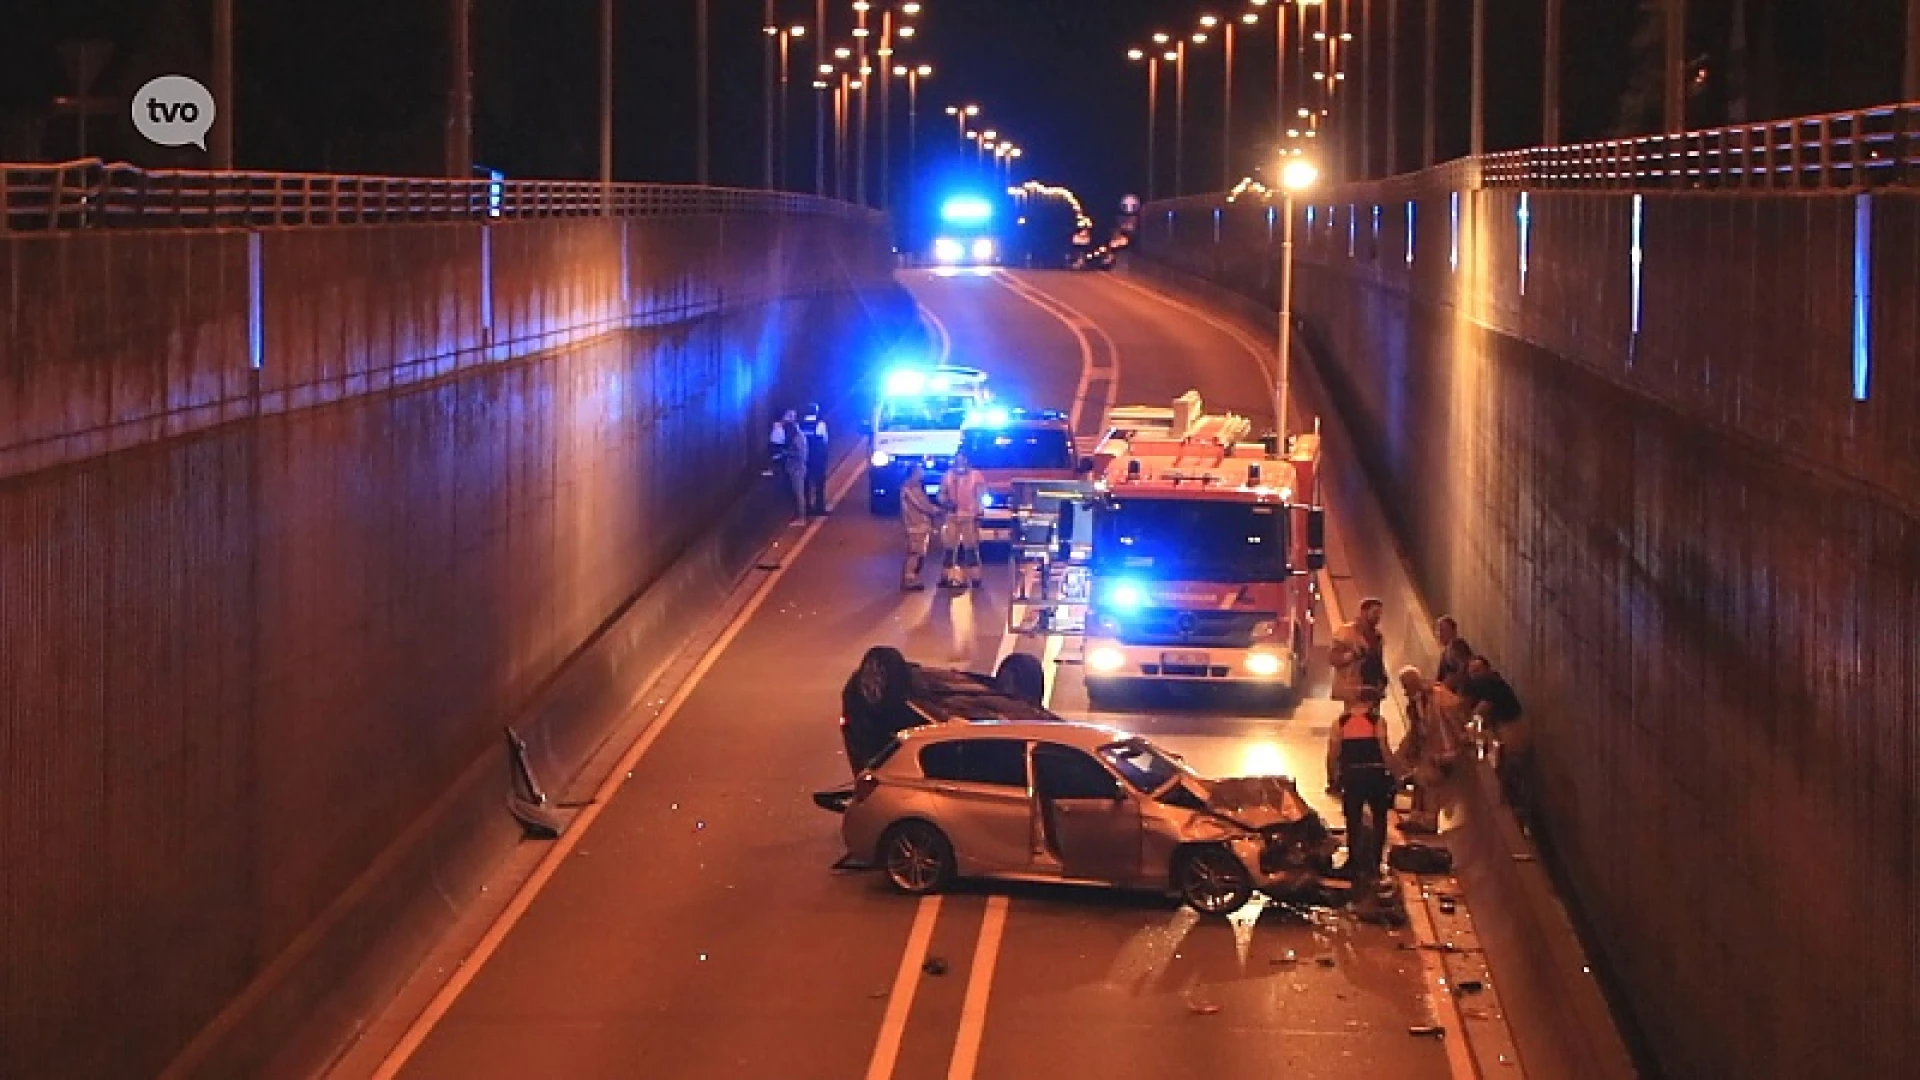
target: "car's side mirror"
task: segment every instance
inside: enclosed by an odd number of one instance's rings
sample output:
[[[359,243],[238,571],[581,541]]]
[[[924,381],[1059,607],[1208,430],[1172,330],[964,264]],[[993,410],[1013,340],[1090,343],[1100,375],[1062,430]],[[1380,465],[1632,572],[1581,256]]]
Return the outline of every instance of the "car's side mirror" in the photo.
[[[1310,571],[1319,571],[1326,566],[1325,541],[1325,510],[1321,507],[1313,507],[1308,510],[1306,526],[1307,538],[1307,566]]]

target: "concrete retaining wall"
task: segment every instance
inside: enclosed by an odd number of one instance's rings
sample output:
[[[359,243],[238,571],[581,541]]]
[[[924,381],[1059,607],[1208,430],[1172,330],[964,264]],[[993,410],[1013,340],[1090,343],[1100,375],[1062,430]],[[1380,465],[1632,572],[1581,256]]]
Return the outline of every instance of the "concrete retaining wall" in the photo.
[[[293,230],[269,234],[45,234],[0,240],[7,318],[0,365],[0,867],[0,1075],[85,1077],[153,1074],[264,1075],[301,1069],[350,1021],[384,933],[418,927],[418,899],[456,892],[512,834],[504,823],[500,725],[524,715],[577,650],[725,519],[723,545],[697,548],[709,576],[731,573],[767,518],[726,517],[757,481],[770,407],[851,383],[913,319],[912,303],[890,283],[879,229],[827,219],[556,221]],[[563,769],[591,749],[602,715],[535,736]]]
[[[1439,192],[1415,200],[1410,263],[1405,206],[1366,203],[1322,205],[1300,215],[1296,312],[1431,603],[1459,615],[1467,637],[1509,673],[1538,724],[1549,818],[1559,860],[1660,1064],[1671,1076],[1897,1074],[1920,1048],[1920,757],[1920,429],[1911,420],[1920,386],[1911,286],[1920,242],[1912,193],[1795,196],[1647,195],[1640,199],[1640,333],[1634,333],[1634,195],[1534,192],[1527,197],[1528,267],[1521,294],[1518,192],[1465,192]],[[1148,207],[1141,251],[1270,303],[1275,257],[1264,206]],[[1868,400],[1854,400],[1853,303],[1858,279],[1872,295]],[[1856,222],[1867,223],[1871,243],[1856,247]]]

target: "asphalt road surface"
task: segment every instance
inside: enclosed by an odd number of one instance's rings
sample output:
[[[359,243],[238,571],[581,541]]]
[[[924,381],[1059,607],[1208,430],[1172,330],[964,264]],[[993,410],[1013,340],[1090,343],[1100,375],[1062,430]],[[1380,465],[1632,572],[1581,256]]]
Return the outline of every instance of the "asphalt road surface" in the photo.
[[[1437,1019],[1433,971],[1411,943],[1420,926],[1393,932],[1336,915],[1258,903],[1226,922],[1206,922],[1168,900],[1069,888],[974,886],[923,900],[892,894],[878,873],[832,870],[842,853],[838,818],[811,805],[809,794],[847,778],[836,722],[839,687],[870,644],[896,643],[914,660],[986,671],[1011,647],[1047,656],[1053,708],[1150,733],[1211,774],[1288,773],[1337,825],[1340,812],[1324,795],[1323,745],[1332,710],[1323,693],[1284,715],[1223,715],[1179,699],[1140,702],[1141,712],[1088,714],[1075,643],[1007,638],[1005,572],[967,595],[899,592],[899,525],[866,514],[861,469],[844,470],[835,514],[813,529],[644,752],[529,905],[492,932],[494,945],[387,1062],[386,1071],[417,1078],[629,1077],[818,1080],[941,1078],[1417,1078],[1465,1076],[1459,1042],[1409,1033]],[[1112,404],[1159,404],[1197,387],[1212,411],[1231,409],[1264,424],[1272,417],[1268,376],[1245,341],[1110,274],[914,272],[903,275],[955,360],[987,369],[1003,402],[1076,410],[1076,430],[1091,434]],[[1358,600],[1343,593],[1320,618],[1322,647],[1329,619]]]

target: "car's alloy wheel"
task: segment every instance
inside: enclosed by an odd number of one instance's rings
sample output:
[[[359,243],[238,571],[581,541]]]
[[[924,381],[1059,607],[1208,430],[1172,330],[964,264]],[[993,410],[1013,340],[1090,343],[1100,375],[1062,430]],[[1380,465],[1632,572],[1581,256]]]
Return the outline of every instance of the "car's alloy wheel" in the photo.
[[[893,885],[903,892],[918,895],[934,892],[944,885],[953,873],[954,861],[951,845],[939,830],[924,822],[910,821],[894,826],[883,839],[883,862],[887,876]]]
[[[1187,853],[1177,867],[1176,883],[1183,900],[1199,912],[1209,915],[1229,915],[1245,905],[1251,896],[1252,889],[1250,877],[1244,867],[1229,853],[1218,848],[1200,848]]]

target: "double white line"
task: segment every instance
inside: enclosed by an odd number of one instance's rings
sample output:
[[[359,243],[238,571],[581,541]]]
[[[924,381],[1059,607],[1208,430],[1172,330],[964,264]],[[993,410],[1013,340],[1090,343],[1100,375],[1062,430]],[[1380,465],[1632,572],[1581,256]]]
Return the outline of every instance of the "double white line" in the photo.
[[[920,898],[889,996],[889,1001],[865,1076],[867,1080],[892,1080],[943,902],[938,895]],[[957,1032],[947,1075],[949,1080],[973,1080],[977,1069],[994,974],[1008,916],[1009,900],[1005,895],[992,895],[987,900],[968,975]],[[1077,434],[1096,371],[1093,335],[1101,337],[1106,344],[1108,385],[1100,415],[1103,420],[1116,395],[1119,365],[1118,346],[1084,314],[1006,273],[996,273],[994,278],[1023,299],[1060,321],[1075,337],[1081,355],[1081,370],[1069,423]],[[1045,702],[1050,702],[1054,685],[1053,662],[1060,650],[1061,639],[1049,636],[1041,657],[1046,675]],[[943,357],[951,351],[951,338],[937,316],[923,308],[923,312],[942,340]],[[995,664],[1018,646],[1018,635],[1004,635]]]

